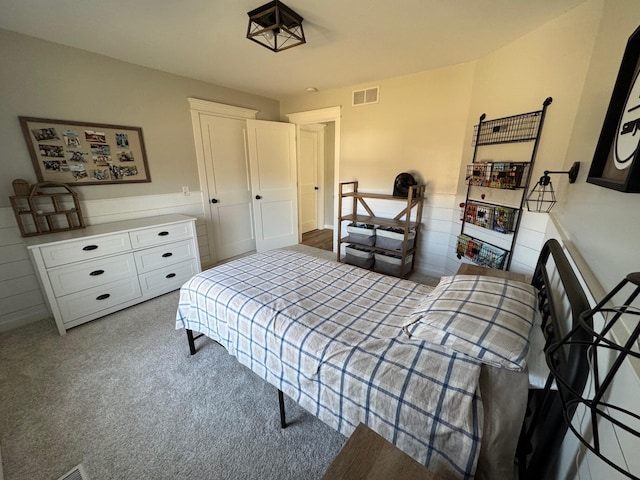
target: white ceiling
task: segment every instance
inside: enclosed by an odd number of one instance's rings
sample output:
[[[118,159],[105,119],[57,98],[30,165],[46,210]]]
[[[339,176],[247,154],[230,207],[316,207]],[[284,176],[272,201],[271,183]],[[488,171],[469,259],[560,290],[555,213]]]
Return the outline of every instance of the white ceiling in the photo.
[[[364,83],[470,61],[482,57],[580,4],[586,0],[285,0],[286,4],[304,17],[303,28],[308,43],[276,54],[245,38],[248,21],[247,12],[264,4],[268,0],[0,0],[0,27],[10,30],[160,70],[277,99],[304,93],[307,87],[314,86],[321,90]]]

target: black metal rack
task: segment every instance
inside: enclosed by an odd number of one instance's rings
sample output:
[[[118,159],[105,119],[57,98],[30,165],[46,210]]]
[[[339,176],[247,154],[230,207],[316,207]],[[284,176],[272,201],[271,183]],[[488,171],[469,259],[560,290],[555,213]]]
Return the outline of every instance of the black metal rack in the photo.
[[[548,97],[544,101],[541,110],[485,121],[486,113],[480,116],[478,125],[474,126],[472,164],[468,165],[466,178],[467,186],[466,197],[461,215],[462,224],[456,247],[456,254],[458,258],[464,257],[479,265],[506,270],[510,268],[512,256],[522,216],[522,212],[538,148],[547,107],[552,103],[552,98]],[[494,162],[490,161],[479,162],[477,158],[479,147],[520,142],[533,142],[529,161]],[[479,187],[519,191],[518,200],[511,205],[486,201],[477,191]],[[484,235],[479,231],[472,235],[464,231],[469,224],[475,225],[502,235],[510,235],[509,248],[499,246],[486,239],[491,235]],[[496,219],[505,220],[505,216],[509,216],[506,228],[504,222],[497,222]]]

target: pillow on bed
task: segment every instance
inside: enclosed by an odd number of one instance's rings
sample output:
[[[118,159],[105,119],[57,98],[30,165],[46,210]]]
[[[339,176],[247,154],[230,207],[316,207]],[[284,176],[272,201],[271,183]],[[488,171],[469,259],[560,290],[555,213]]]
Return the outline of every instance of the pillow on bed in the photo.
[[[452,277],[443,277],[433,292],[420,303],[402,329],[410,337],[447,346],[458,352],[466,354],[487,364],[514,370],[524,370],[529,344],[530,331],[538,316],[536,291],[534,287],[525,283],[490,277],[466,275],[459,275]]]

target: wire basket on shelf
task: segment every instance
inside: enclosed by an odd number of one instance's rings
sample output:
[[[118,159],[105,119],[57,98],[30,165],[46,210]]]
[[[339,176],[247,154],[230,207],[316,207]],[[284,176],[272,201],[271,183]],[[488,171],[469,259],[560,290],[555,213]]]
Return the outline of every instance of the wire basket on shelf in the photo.
[[[508,251],[463,234],[458,236],[456,249],[456,253],[459,259],[463,257],[471,260],[475,263],[479,265],[491,268],[500,269],[504,267]]]

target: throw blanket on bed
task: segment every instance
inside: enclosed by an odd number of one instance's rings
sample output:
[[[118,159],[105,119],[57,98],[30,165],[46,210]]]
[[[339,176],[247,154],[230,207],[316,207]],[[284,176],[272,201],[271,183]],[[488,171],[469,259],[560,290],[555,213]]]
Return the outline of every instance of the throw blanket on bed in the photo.
[[[481,362],[446,347],[406,337],[401,331],[420,301],[430,293],[431,287],[367,271],[356,267],[320,259],[290,250],[276,250],[232,261],[197,275],[181,288],[176,327],[201,332],[221,344],[243,364],[291,397],[306,409],[347,437],[361,421],[417,460],[447,478],[473,479],[479,452],[483,419],[478,384]]]

